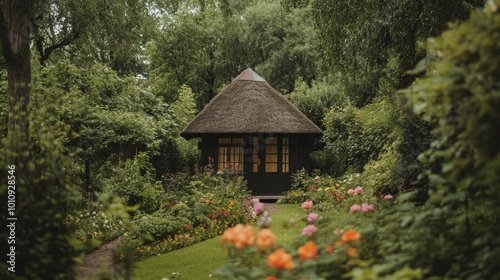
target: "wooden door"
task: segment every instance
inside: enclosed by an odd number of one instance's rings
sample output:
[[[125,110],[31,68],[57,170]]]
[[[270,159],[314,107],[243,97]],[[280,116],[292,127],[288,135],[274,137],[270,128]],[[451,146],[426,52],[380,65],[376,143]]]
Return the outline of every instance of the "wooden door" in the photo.
[[[280,139],[277,137],[253,137],[252,185],[251,187],[253,195],[270,195],[281,194],[280,176],[281,172],[280,164],[281,164],[280,156],[281,152],[279,143]]]

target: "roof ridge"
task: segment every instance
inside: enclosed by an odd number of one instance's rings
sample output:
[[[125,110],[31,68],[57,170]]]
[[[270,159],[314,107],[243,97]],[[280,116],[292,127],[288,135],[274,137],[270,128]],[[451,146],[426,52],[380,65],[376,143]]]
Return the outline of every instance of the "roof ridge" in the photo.
[[[263,78],[255,72],[249,67],[239,74],[234,80],[244,80],[257,81],[266,82],[264,78]]]

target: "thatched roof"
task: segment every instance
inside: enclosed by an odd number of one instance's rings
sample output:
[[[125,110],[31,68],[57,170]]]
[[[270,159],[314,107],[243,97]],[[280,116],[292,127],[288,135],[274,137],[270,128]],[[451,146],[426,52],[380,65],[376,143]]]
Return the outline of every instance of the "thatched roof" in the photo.
[[[188,125],[181,134],[186,139],[197,137],[207,134],[255,134],[262,133],[285,134],[310,134],[321,135],[322,131],[290,102],[281,94],[273,88],[261,77],[251,69],[247,68],[233,82],[212,99],[209,103]]]

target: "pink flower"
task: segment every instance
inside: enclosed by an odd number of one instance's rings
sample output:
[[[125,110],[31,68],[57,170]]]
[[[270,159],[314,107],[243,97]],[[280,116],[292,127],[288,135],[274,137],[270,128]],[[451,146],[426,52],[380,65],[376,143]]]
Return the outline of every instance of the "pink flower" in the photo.
[[[305,236],[308,236],[309,237],[313,235],[313,233],[317,231],[317,228],[313,225],[308,225],[303,229],[301,234]]]
[[[260,203],[259,198],[253,198],[252,201],[254,204],[257,203],[259,203],[259,201]]]
[[[355,204],[351,206],[350,209],[351,212],[357,212],[361,210],[362,208],[360,205],[356,204]]]
[[[363,188],[361,186],[357,186],[354,190],[355,193],[358,194],[362,194],[363,192]]]
[[[305,210],[310,210],[312,208],[313,204],[313,202],[311,201],[306,201],[301,204],[301,208]]]
[[[393,199],[393,196],[389,194],[385,195],[382,197],[382,198],[386,200],[390,200]]]
[[[263,213],[264,209],[264,203],[263,203],[258,202],[254,204],[254,211],[255,215],[259,215],[259,214]]]
[[[363,203],[361,206],[361,211],[366,212],[370,212],[374,210],[374,208],[373,204],[371,204]]]
[[[320,180],[320,176],[316,176],[315,175],[314,180]]]
[[[318,220],[319,215],[316,213],[310,213],[309,215],[308,213],[307,220],[310,224],[311,223],[315,221],[317,218]]]
[[[353,189],[349,189],[347,192],[348,195],[352,195],[356,193],[355,192]]]

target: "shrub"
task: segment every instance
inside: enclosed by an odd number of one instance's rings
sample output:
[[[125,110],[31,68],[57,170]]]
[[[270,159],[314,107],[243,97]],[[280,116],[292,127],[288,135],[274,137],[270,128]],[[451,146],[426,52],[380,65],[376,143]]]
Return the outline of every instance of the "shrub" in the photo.
[[[113,175],[111,178],[103,179],[104,187],[104,191],[108,193],[113,193],[118,195],[123,198],[125,204],[129,206],[139,205],[140,206],[139,210],[146,213],[152,213],[159,209],[163,195],[161,184],[155,180],[153,169],[146,154],[140,153],[135,159],[123,161],[118,168],[113,168]]]
[[[347,173],[361,172],[365,164],[369,161],[378,157],[379,153],[383,151],[384,147],[392,142],[392,137],[391,133],[393,126],[393,106],[386,99],[381,99],[360,109],[354,107],[350,105],[340,109],[336,108],[330,110],[326,115],[324,121],[326,129],[322,140],[326,145],[324,149],[313,154],[313,161],[320,166],[321,171],[337,177]]]

